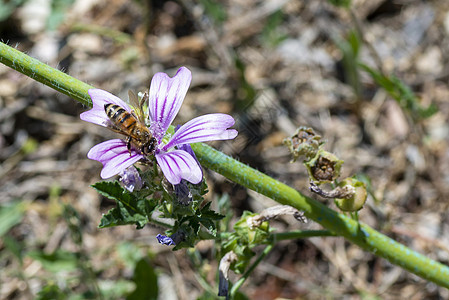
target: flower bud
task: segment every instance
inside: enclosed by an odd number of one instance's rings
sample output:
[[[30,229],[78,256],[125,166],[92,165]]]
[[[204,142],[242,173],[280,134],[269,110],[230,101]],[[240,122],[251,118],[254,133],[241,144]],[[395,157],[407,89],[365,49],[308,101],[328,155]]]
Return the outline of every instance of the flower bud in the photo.
[[[320,149],[314,158],[304,163],[307,168],[312,181],[316,182],[319,184],[327,182],[331,182],[338,178],[340,174],[341,167],[343,163],[343,160],[338,159],[335,155],[324,150]]]
[[[354,178],[347,178],[340,182],[338,186],[339,187],[350,192],[347,193],[345,198],[336,198],[335,203],[339,209],[343,211],[347,211],[352,212],[360,210],[363,206],[366,201],[367,197],[367,191],[365,183],[362,182]]]
[[[314,158],[320,146],[325,142],[321,141],[321,137],[314,132],[312,128],[302,126],[297,129],[297,131],[292,137],[284,139],[283,143],[288,147],[293,156],[292,162],[296,161],[297,158],[303,155],[308,159]]]
[[[130,166],[124,170],[119,174],[120,178],[119,181],[124,188],[126,188],[129,192],[138,191],[142,188],[143,184],[142,180],[137,170],[134,166]]]

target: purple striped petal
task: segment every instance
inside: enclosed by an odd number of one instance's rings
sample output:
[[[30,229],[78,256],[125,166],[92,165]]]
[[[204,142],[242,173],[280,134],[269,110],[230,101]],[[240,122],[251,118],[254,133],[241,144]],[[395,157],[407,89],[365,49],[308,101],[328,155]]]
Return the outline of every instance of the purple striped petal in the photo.
[[[235,124],[235,120],[230,115],[217,113],[218,114],[211,114],[205,115],[192,119],[177,130],[170,140],[162,149],[164,151],[178,145],[217,140],[223,140],[232,139],[236,137],[238,133],[235,129],[227,129]]]
[[[117,97],[103,90],[99,89],[90,89],[88,92],[92,100],[93,106],[91,110],[81,113],[80,117],[82,120],[106,127],[110,122],[110,121],[105,112],[104,105],[107,103],[112,103],[118,105],[122,107],[129,112],[131,112],[130,108],[124,101]]]
[[[175,150],[168,152],[161,152],[155,155],[157,162],[165,176],[169,182],[175,185],[180,183],[182,178],[194,184],[201,182],[202,178],[202,172],[200,167],[193,157],[185,151],[179,150]]]
[[[149,92],[149,113],[151,121],[159,124],[161,130],[165,133],[167,129],[173,121],[177,114],[183,102],[191,81],[191,73],[186,67],[181,67],[173,78],[170,78],[166,73],[156,73],[152,79]]]
[[[109,178],[117,174],[118,174],[144,157],[144,156],[132,149],[130,154],[127,148],[127,145],[125,141],[118,139],[112,139],[99,144],[90,149],[87,155],[88,159],[97,160],[103,164],[103,168],[100,175],[104,179]]]
[[[180,145],[176,148],[179,150],[181,150],[185,151],[193,157],[197,163],[197,164],[201,166],[201,165],[198,160],[193,150],[190,145],[191,144],[182,144],[184,145]],[[178,125],[175,128],[175,132],[177,132],[181,127],[182,126]],[[202,173],[202,168],[200,168],[200,169]],[[200,176],[203,177],[203,174]]]

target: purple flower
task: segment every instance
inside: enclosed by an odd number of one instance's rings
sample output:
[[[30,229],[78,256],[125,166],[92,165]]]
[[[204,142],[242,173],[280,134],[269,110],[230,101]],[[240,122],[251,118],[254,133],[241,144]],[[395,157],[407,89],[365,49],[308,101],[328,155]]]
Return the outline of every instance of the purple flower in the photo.
[[[156,237],[159,243],[162,244],[169,246],[171,245],[175,245],[175,242],[170,237],[163,235],[159,234],[158,233]]]
[[[235,121],[231,116],[219,113],[204,115],[193,119],[179,128],[171,138],[165,137],[167,130],[173,121],[181,106],[191,81],[191,73],[186,67],[181,67],[173,78],[164,73],[156,73],[152,80],[149,92],[148,114],[150,131],[157,141],[155,157],[158,164],[168,181],[173,184],[178,184],[184,179],[195,184],[202,181],[202,172],[201,168],[193,156],[184,150],[182,146],[186,144],[216,140],[234,139],[238,134],[236,130],[228,128],[234,125]],[[109,178],[119,173],[140,160],[145,156],[133,146],[129,152],[126,141],[119,139],[112,139],[94,146],[87,154],[88,158],[101,162],[103,166],[101,173],[101,178]],[[107,127],[111,125],[111,121],[106,114],[104,104],[112,103],[120,106],[131,114],[132,108],[119,98],[105,91],[98,89],[90,89],[89,92],[93,105],[92,109],[79,115],[82,120]]]

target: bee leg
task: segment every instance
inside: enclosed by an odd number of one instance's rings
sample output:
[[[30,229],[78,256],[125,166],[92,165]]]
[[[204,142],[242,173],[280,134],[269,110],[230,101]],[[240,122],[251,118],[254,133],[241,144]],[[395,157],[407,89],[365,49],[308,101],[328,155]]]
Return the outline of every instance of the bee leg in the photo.
[[[132,140],[131,136],[128,136],[126,140],[127,146],[128,151],[131,157],[131,138]]]

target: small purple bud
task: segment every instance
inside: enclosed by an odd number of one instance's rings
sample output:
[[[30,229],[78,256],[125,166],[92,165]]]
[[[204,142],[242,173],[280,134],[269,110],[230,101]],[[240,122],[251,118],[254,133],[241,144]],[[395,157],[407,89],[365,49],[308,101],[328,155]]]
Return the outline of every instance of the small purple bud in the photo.
[[[181,180],[180,184],[174,185],[174,190],[176,197],[179,202],[180,203],[186,206],[189,205],[192,200],[192,193],[191,193],[186,181],[185,180]]]
[[[119,180],[123,187],[127,189],[128,191],[132,192],[135,190],[137,191],[141,189],[143,184],[142,185],[142,180],[137,170],[134,166],[130,166],[123,171],[119,174],[120,178]]]
[[[179,202],[180,203],[184,205],[189,205],[192,200],[192,193],[191,193],[188,185],[187,184],[186,180],[183,179],[179,184],[175,185],[174,184],[174,188],[175,194]],[[195,154],[190,145],[191,144],[184,144],[182,145],[178,145],[177,148],[186,152],[190,154],[195,160],[198,164],[200,166],[198,159],[197,159]],[[175,128],[175,132],[182,126],[178,125]]]
[[[164,235],[158,234],[156,237],[159,243],[162,244],[169,246],[172,245],[176,245],[174,241],[169,237]]]

